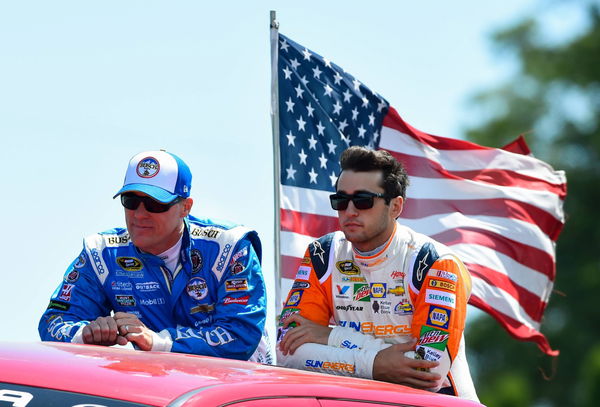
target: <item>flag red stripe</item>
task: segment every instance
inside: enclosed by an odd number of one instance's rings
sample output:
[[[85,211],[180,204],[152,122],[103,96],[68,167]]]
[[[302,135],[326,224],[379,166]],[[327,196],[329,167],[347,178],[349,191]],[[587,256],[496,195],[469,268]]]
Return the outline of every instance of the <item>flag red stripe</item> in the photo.
[[[554,259],[551,255],[541,250],[505,237],[499,234],[484,230],[465,227],[466,228],[455,228],[430,236],[434,239],[450,247],[457,244],[472,244],[487,247],[507,256],[519,263],[533,270],[535,270],[545,275],[553,282],[555,275]]]
[[[393,107],[390,106],[387,114],[383,120],[382,125],[399,131],[419,141],[424,144],[431,146],[439,150],[496,150],[493,148],[482,146],[476,144],[465,140],[453,139],[427,134],[413,127],[404,121]]]
[[[280,257],[281,265],[280,263],[282,274],[282,278],[294,279],[300,264],[301,258],[297,257],[281,255]],[[288,293],[282,293],[285,295]]]
[[[536,225],[541,229],[543,233],[549,236],[552,240],[556,240],[562,229],[564,224],[545,211],[533,205],[523,202],[500,198],[480,200],[476,199],[470,200],[419,199],[408,198],[406,202],[400,218],[415,219],[424,218],[433,215],[459,212],[467,216],[475,216],[477,215],[507,218],[519,220]]]
[[[465,263],[470,273],[474,276],[484,281],[491,287],[497,287],[517,300],[524,311],[535,321],[541,322],[546,303],[541,301],[540,297],[525,288],[515,284],[511,281],[509,277],[504,274],[492,269],[479,264]]]
[[[338,230],[339,223],[337,217],[333,217],[311,214],[284,209],[280,209],[280,216],[281,230],[284,231],[292,232],[317,238],[333,231]]]
[[[489,306],[485,301],[476,296],[472,296],[469,302],[472,305],[477,307],[493,316],[509,333],[510,335],[519,340],[526,340],[535,342],[541,351],[551,356],[559,356],[559,351],[551,348],[546,338],[538,331],[525,325],[521,322],[510,317]]]
[[[530,176],[514,171],[502,169],[491,169],[485,168],[477,170],[451,171],[446,169],[439,163],[424,157],[420,157],[406,154],[386,149],[398,160],[404,164],[407,170],[408,176],[416,176],[426,178],[442,178],[458,180],[468,180],[490,184],[496,186],[517,187],[540,191],[547,191],[559,196],[562,200],[566,195],[566,184],[553,184],[538,178]]]

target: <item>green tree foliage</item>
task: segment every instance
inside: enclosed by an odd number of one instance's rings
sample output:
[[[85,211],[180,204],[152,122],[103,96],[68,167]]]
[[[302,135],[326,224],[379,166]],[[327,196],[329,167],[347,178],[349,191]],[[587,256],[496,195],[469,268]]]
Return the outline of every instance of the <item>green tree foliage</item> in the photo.
[[[484,117],[483,123],[467,131],[466,138],[484,145],[501,146],[523,133],[534,155],[567,172],[568,194],[565,204],[566,223],[557,245],[557,275],[554,288],[541,328],[553,348],[560,350],[558,358],[545,357],[534,344],[514,340],[487,314],[469,326],[467,341],[480,399],[488,406],[597,406],[600,402],[600,282],[600,215],[597,210],[600,205],[600,5],[596,2],[568,2],[567,6],[581,8],[588,19],[585,31],[562,43],[552,43],[544,39],[543,22],[535,16],[495,35],[493,39],[499,50],[513,56],[518,68],[509,82],[500,87],[478,95],[473,100],[474,110]]]

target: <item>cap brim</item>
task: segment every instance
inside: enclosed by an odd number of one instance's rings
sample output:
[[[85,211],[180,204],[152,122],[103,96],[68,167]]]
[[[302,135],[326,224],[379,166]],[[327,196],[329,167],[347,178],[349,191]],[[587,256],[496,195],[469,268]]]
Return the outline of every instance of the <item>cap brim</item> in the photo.
[[[159,187],[154,186],[145,184],[129,184],[122,187],[113,197],[113,199],[120,195],[124,193],[133,191],[137,192],[141,192],[162,203],[169,203],[178,197],[178,195],[173,194]]]

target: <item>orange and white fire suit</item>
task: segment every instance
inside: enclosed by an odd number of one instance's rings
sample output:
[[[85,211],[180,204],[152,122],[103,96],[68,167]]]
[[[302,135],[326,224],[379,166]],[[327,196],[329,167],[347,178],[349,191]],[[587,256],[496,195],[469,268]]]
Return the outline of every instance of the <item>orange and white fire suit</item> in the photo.
[[[284,304],[280,321],[295,313],[319,324],[333,326],[327,345],[308,343],[301,345],[293,355],[278,353],[278,363],[288,367],[366,378],[373,378],[373,363],[377,352],[394,344],[407,342],[413,337],[418,339],[414,357],[441,362],[439,366],[431,370],[442,375],[436,391],[473,400],[477,398],[466,360],[463,331],[465,324],[467,302],[471,288],[471,279],[463,263],[446,246],[397,223],[395,231],[383,248],[372,256],[364,257],[358,254],[340,231],[326,235],[310,244],[299,267],[292,287]],[[279,329],[278,340],[282,338],[286,331]]]

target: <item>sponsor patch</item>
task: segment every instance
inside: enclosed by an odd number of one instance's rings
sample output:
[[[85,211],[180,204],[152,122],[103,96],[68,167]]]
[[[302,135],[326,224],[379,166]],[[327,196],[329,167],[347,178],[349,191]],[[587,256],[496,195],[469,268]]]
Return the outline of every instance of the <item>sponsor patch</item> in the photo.
[[[311,243],[312,253],[313,258],[318,258],[323,265],[325,265],[325,259],[324,257],[325,251],[322,246],[320,241],[313,241],[315,242]]]
[[[394,307],[394,314],[401,315],[405,315],[412,314],[413,312],[413,308],[409,301],[408,300],[404,300],[400,302]]]
[[[311,259],[310,256],[306,256],[301,260],[301,264],[309,264],[311,263]]]
[[[396,296],[400,296],[405,294],[405,289],[403,284],[388,288],[387,292]]]
[[[310,288],[310,283],[303,281],[295,281],[292,286],[291,289],[305,289]]]
[[[427,325],[428,325],[444,329],[448,329],[450,319],[451,311],[444,308],[434,306],[430,306],[428,314]]]
[[[386,297],[386,293],[387,285],[386,283],[371,283],[370,286],[370,294],[372,298],[384,298]]]
[[[154,281],[149,281],[151,282],[145,282],[135,283],[135,286],[136,290],[144,292],[151,292],[156,291],[160,289],[160,287],[159,283]]]
[[[360,275],[361,272],[358,266],[353,262],[349,260],[345,260],[347,261],[340,261],[335,264],[337,268],[342,274],[347,275]]]
[[[198,249],[193,249],[191,252],[190,257],[192,265],[192,273],[196,273],[201,270],[202,267],[204,262],[201,253]]]
[[[202,300],[207,296],[208,292],[208,287],[206,282],[203,278],[199,277],[195,277],[190,279],[186,287],[186,291],[190,297],[196,300]]]
[[[236,275],[241,273],[245,270],[245,266],[240,262],[236,262],[232,265],[231,270],[231,275]]]
[[[116,261],[119,266],[123,269],[127,271],[140,271],[143,267],[143,265],[139,259],[131,257],[117,257]]]
[[[51,300],[48,305],[47,309],[53,309],[61,311],[68,311],[71,305],[67,303],[60,301],[55,300]]]
[[[420,250],[415,260],[412,272],[412,283],[417,290],[420,290],[428,270],[430,269],[433,264],[439,257],[432,243],[425,243]]]
[[[354,284],[354,288],[353,290],[354,298],[353,296],[354,301],[370,301],[370,289],[368,284]]]
[[[439,288],[447,290],[454,292],[456,291],[456,284],[454,283],[443,280],[434,279],[430,279],[427,286],[435,288]]]
[[[148,306],[155,305],[164,305],[166,302],[164,298],[160,297],[158,298],[144,299],[140,299],[139,302],[140,305]]]
[[[366,334],[372,334],[378,337],[391,337],[393,336],[410,334],[411,332],[410,325],[404,324],[397,325],[387,324],[375,324],[372,322],[361,322],[361,331]]]
[[[116,281],[112,281],[111,283],[111,287],[113,291],[130,290],[134,289],[133,288],[133,284],[129,282]]]
[[[443,278],[452,281],[456,283],[458,280],[458,276],[454,273],[443,270],[433,269],[432,268],[433,276]]]
[[[60,294],[58,298],[59,300],[67,302],[70,302],[72,292],[75,286],[73,284],[65,283],[62,287]]]
[[[295,277],[296,280],[309,280],[311,268],[309,267],[304,266],[300,266]]]
[[[214,304],[200,304],[196,306],[195,306],[190,309],[190,314],[198,313],[200,312],[204,313],[208,313],[213,311],[215,307]]]
[[[455,308],[456,296],[455,294],[444,291],[428,289],[426,291],[425,303],[443,306],[453,308]]]
[[[288,300],[285,305],[287,307],[293,307],[298,306],[301,300],[304,291],[300,290],[296,290],[291,292]]]
[[[251,297],[248,295],[246,296],[238,297],[236,298],[227,296],[223,298],[223,304],[226,305],[235,304],[246,305]]]
[[[131,295],[115,295],[115,299],[117,303],[121,306],[125,307],[136,306],[136,302],[135,298]]]
[[[151,178],[155,176],[159,173],[160,169],[160,165],[157,159],[153,157],[149,156],[150,157],[143,158],[138,164],[136,168],[137,175],[143,178]]]
[[[340,345],[341,348],[354,349],[358,348],[358,345],[357,345],[353,343],[349,340],[344,340]]]
[[[392,279],[397,280],[403,280],[405,277],[405,273],[401,271],[393,271],[390,276]]]
[[[244,247],[233,255],[230,261],[230,264],[233,264],[239,260],[239,259],[248,255],[248,247]]]
[[[417,342],[417,346],[425,346],[444,351],[448,340],[449,336],[448,332],[440,330],[430,327],[426,326],[422,326],[420,333],[420,336]]]
[[[355,370],[355,366],[352,364],[343,363],[339,362],[335,362],[316,360],[309,360],[311,359],[305,361],[305,367],[310,368],[329,370],[349,373],[353,374]]]
[[[366,278],[364,277],[348,277],[344,276],[340,279],[344,282],[349,282],[364,283],[366,282]]]
[[[437,361],[443,356],[444,352],[436,349],[425,346],[417,346],[415,351],[418,356],[422,359],[430,361]]]
[[[226,244],[223,249],[222,253],[217,264],[216,270],[220,272],[221,271],[222,271],[225,265],[226,260],[232,248],[231,244]]]
[[[361,330],[361,322],[353,321],[340,320],[338,324],[342,327],[348,327],[354,329],[358,332],[362,331]]]
[[[67,274],[66,279],[65,277],[66,282],[72,283],[76,282],[79,278],[80,273],[79,272],[79,271],[74,269]]]
[[[77,259],[73,266],[74,268],[79,269],[85,266],[86,262],[86,258],[84,254],[82,252]]]
[[[297,308],[284,308],[281,313],[279,320],[279,324],[282,325],[284,321],[292,315],[299,313],[300,310]]]
[[[247,279],[243,278],[239,278],[237,279],[230,279],[225,281],[225,290],[229,292],[234,291],[247,291],[248,289],[248,284]]]
[[[196,227],[191,230],[190,234],[194,237],[204,237],[212,239],[216,239],[219,235],[221,232],[221,230],[211,227]]]
[[[335,297],[339,299],[350,299],[350,295],[349,291],[350,287],[349,285],[336,285]]]
[[[126,235],[118,236],[111,236],[106,238],[107,244],[109,246],[121,245],[128,244],[129,240],[129,236],[127,233]]]
[[[349,304],[347,305],[336,305],[336,310],[358,312],[363,311],[363,306],[357,306]]]

